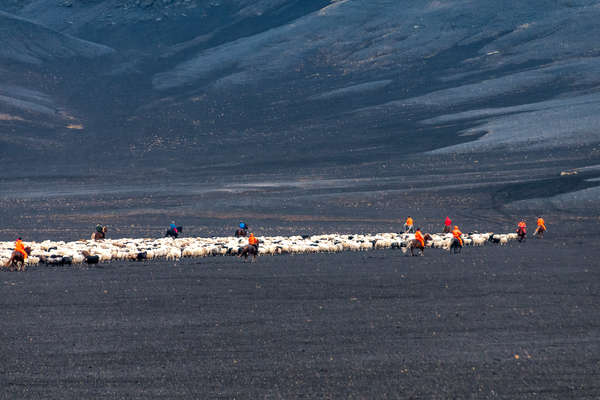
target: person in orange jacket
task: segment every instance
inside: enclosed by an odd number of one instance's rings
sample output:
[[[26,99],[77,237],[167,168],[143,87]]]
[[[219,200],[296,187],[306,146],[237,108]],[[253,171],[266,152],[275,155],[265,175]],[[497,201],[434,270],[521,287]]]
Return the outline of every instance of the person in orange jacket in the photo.
[[[461,247],[463,246],[463,241],[461,237],[462,233],[459,229],[458,226],[454,226],[454,228],[452,232],[453,237],[459,240]]]
[[[256,246],[260,243],[259,242],[257,238],[255,237],[253,233],[250,233],[248,240],[249,245]]]
[[[540,216],[539,216],[537,220],[537,227],[534,233],[534,237],[537,234],[543,236],[543,233],[547,230],[544,219]]]
[[[425,246],[425,241],[423,236],[420,230],[420,228],[418,228],[415,233],[415,239],[419,241],[421,243],[421,247],[424,248]]]
[[[21,238],[19,237],[15,243],[15,251],[16,251],[22,254],[24,258],[24,260],[27,260],[28,256]]]
[[[414,224],[413,220],[409,215],[408,217],[405,224],[404,225],[404,232],[408,233],[410,232],[414,232]]]

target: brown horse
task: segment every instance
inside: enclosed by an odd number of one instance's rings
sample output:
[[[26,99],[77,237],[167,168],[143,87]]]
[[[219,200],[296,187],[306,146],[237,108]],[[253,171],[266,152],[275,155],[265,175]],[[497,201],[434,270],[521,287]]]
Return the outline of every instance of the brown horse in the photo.
[[[245,262],[250,254],[252,257],[252,262],[254,262],[259,252],[259,245],[258,243],[255,245],[247,245],[241,249],[240,253],[237,257],[244,257]]]
[[[238,228],[235,232],[235,237],[245,237],[247,235],[247,231],[246,229]]]
[[[409,241],[407,247],[410,251],[412,256],[415,256],[414,251],[414,249],[417,249],[421,251],[420,255],[424,255],[424,247],[419,240],[415,239]],[[432,240],[432,238],[430,234],[426,233],[423,238],[424,238],[425,245],[426,245],[428,241]]]
[[[105,239],[107,230],[107,226],[103,226],[101,232],[95,231],[91,236],[91,240],[98,240]]]
[[[10,268],[11,271],[15,270],[20,271],[25,271],[26,267],[24,255],[18,251],[13,251],[12,255],[8,261],[5,265],[6,268]],[[25,251],[29,256],[31,252],[31,247],[25,247]]]

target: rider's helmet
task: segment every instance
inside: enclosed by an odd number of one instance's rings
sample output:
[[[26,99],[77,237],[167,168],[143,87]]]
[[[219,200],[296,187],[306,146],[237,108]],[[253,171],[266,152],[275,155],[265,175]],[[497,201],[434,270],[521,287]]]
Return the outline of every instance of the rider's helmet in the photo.
[[[454,226],[454,229],[459,229],[458,226]]]

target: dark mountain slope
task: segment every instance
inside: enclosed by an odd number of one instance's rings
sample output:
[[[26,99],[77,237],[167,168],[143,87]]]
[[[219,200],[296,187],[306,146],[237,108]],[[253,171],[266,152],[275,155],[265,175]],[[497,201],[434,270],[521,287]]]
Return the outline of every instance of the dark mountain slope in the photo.
[[[0,76],[0,158],[22,157],[28,154],[35,155],[49,151],[56,153],[70,151],[68,140],[73,131],[79,131],[82,126],[76,111],[78,106],[56,92],[62,85],[69,86],[65,79],[72,73],[64,73],[67,66],[71,71],[73,65],[84,65],[95,59],[111,54],[113,50],[106,46],[93,43],[62,34],[28,20],[0,12],[0,62],[2,74]]]
[[[268,0],[253,2],[243,0],[101,1],[75,1],[25,0],[6,3],[4,11],[36,22],[27,26],[32,39],[51,33],[65,39],[49,45],[50,53],[33,52],[39,62],[21,70],[24,59],[2,63],[4,87],[27,89],[38,106],[66,112],[80,126],[75,137],[46,124],[42,111],[39,118],[25,118],[1,102],[4,132],[26,133],[36,123],[36,151],[27,152],[32,170],[37,169],[36,159],[47,152],[60,155],[51,167],[63,171],[105,170],[142,174],[149,168],[176,175],[216,176],[254,169],[266,173],[295,173],[296,168],[327,174],[373,174],[367,165],[387,165],[386,174],[402,173],[409,166],[446,158],[461,168],[474,157],[492,169],[515,164],[506,160],[507,149],[521,162],[526,159],[517,152],[529,153],[524,165],[549,162],[558,170],[600,164],[595,146],[600,141],[598,108],[600,101],[600,51],[594,38],[600,36],[598,1],[478,2],[463,0],[431,1],[364,0],[318,1]],[[11,163],[14,151],[1,154],[0,163]],[[49,60],[43,54],[69,54],[69,59],[54,57]],[[32,48],[24,48],[22,57],[31,57]],[[75,44],[73,36],[88,41]],[[3,14],[12,21],[23,20]]]

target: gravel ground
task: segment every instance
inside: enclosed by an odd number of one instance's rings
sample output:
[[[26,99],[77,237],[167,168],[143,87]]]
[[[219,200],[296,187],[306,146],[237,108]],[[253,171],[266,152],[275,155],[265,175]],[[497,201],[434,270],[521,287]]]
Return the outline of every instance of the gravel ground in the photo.
[[[352,253],[262,257],[254,264],[227,257],[184,260],[180,262],[112,263],[93,268],[32,268],[26,273],[1,272],[0,393],[3,398],[375,398],[493,398],[596,399],[600,397],[600,275],[597,266],[599,246],[567,245],[548,238],[500,247],[468,248],[457,257],[440,250],[429,250],[424,257],[406,257],[394,250]]]

